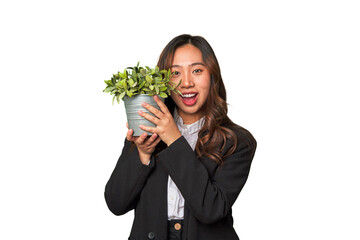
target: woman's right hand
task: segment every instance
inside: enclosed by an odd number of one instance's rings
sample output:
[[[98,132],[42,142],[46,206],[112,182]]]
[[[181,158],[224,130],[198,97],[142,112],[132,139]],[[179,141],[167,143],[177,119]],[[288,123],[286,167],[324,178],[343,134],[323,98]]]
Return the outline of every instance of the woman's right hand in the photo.
[[[161,139],[158,135],[154,133],[151,137],[147,138],[148,134],[147,133],[143,133],[139,136],[136,137],[131,135],[133,135],[133,130],[129,128],[127,133],[127,140],[135,143],[137,147],[139,154],[140,159],[142,163],[142,164],[147,165],[149,164],[150,160],[152,154],[155,150],[156,145],[161,141]],[[127,127],[128,128],[128,123],[126,123]]]

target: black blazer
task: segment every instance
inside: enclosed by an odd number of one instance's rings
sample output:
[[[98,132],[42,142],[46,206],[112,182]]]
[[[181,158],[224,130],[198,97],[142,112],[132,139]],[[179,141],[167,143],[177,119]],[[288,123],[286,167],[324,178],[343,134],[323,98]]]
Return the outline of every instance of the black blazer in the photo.
[[[143,165],[140,161],[136,147],[131,148],[131,142],[125,140],[123,151],[111,176],[105,187],[105,198],[110,211],[116,215],[122,215],[135,208],[135,217],[129,239],[134,240],[156,239],[161,240],[166,240],[168,228],[167,207],[167,187],[168,175],[170,175],[185,199],[183,237],[188,240],[232,240],[239,239],[233,227],[233,221],[231,208],[247,179],[256,147],[256,142],[252,135],[246,130],[235,130],[239,139],[236,151],[224,160],[224,164],[221,166],[211,159],[205,158],[198,159],[196,154],[183,136],[152,158],[149,166]],[[228,141],[224,151],[233,146],[232,142]]]

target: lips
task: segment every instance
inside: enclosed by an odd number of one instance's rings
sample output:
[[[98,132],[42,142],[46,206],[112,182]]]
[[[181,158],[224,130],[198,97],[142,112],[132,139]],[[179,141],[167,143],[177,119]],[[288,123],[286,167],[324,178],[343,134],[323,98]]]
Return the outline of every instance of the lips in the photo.
[[[191,106],[195,104],[197,100],[198,96],[198,94],[194,92],[189,92],[191,93],[182,93],[182,97],[181,98],[184,104],[188,106]]]

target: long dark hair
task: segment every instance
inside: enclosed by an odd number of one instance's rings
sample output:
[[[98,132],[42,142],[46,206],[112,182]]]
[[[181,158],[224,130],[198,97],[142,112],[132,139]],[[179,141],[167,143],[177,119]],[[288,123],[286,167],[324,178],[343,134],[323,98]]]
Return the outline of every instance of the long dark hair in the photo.
[[[226,90],[222,78],[219,65],[217,59],[213,50],[209,43],[201,36],[192,36],[187,34],[183,34],[172,39],[163,50],[159,58],[158,65],[160,69],[167,69],[171,68],[175,52],[178,48],[187,44],[191,44],[200,50],[202,54],[203,61],[210,73],[210,91],[207,100],[201,110],[205,113],[205,121],[203,127],[200,129],[196,146],[196,151],[199,158],[204,156],[212,159],[220,165],[223,163],[223,159],[232,154],[236,149],[240,137],[250,134],[249,132],[231,121],[227,114],[228,111],[226,99]],[[165,103],[172,114],[176,106],[173,100],[170,97],[165,99]],[[225,145],[228,140],[232,140],[232,146],[225,151]],[[249,138],[244,138],[248,141]]]

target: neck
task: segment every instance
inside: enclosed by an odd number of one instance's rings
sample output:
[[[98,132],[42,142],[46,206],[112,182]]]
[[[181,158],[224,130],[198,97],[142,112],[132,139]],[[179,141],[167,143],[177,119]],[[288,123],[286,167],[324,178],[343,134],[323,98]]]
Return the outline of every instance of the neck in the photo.
[[[203,113],[199,112],[192,114],[185,113],[183,112],[179,109],[177,109],[179,115],[182,119],[183,120],[183,124],[190,124],[194,123],[202,118],[204,115]]]

